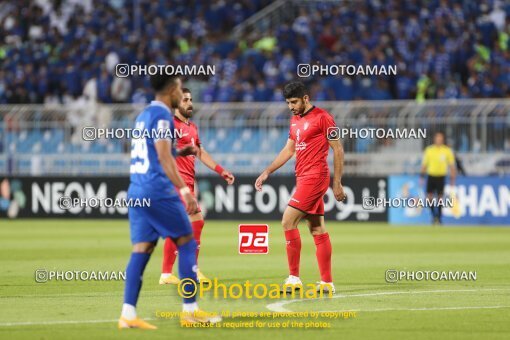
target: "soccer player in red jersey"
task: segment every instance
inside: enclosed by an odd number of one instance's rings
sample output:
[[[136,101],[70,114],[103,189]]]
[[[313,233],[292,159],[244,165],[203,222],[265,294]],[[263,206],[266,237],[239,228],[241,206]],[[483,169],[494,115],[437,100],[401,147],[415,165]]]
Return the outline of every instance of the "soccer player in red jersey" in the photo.
[[[329,147],[333,149],[334,161],[333,191],[336,200],[340,201],[346,198],[341,182],[341,178],[343,170],[343,148],[339,140],[339,132],[332,116],[326,111],[312,105],[306,88],[302,82],[291,82],[284,87],[283,95],[293,115],[290,124],[289,138],[286,145],[272,163],[262,173],[255,182],[255,188],[260,192],[263,184],[271,174],[282,166],[296,154],[295,174],[296,178],[296,190],[290,199],[287,207],[283,214],[282,223],[285,233],[289,272],[289,277],[285,280],[286,290],[299,289],[303,286],[299,276],[301,241],[298,225],[301,219],[307,220],[310,233],[312,234],[316,247],[316,253],[321,279],[317,287],[318,291],[335,293],[331,270],[331,259],[332,249],[329,235],[325,229],[323,197],[328,189],[330,181],[330,174],[327,162]]]
[[[174,121],[176,131],[180,131],[182,135],[177,141],[178,156],[176,159],[178,170],[184,181],[195,197],[195,159],[196,157],[205,165],[216,172],[226,180],[229,185],[233,184],[235,179],[231,172],[225,170],[217,163],[213,159],[207,151],[202,146],[199,138],[197,126],[189,120],[193,114],[192,96],[189,89],[183,88],[183,97],[180,104],[175,112]],[[175,243],[168,237],[165,241],[163,257],[162,272],[159,282],[161,284],[179,284],[179,278],[171,273],[178,253]],[[198,245],[196,255],[198,260],[202,230],[204,226],[204,219],[199,206],[197,210],[189,215],[192,226],[194,237]],[[210,280],[197,268],[197,276],[199,281],[205,283],[210,283]]]

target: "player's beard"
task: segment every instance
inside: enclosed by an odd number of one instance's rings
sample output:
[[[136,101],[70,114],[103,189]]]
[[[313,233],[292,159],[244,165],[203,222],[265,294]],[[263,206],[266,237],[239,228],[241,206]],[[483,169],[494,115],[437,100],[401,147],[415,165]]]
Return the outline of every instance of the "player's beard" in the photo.
[[[303,103],[303,105],[299,107],[299,108],[294,111],[296,112],[291,112],[295,115],[302,115],[304,113],[305,109],[305,105]]]
[[[188,107],[186,110],[185,108],[180,106],[178,109],[182,116],[186,118],[186,119],[190,119],[192,117],[192,113],[193,113],[192,107]]]

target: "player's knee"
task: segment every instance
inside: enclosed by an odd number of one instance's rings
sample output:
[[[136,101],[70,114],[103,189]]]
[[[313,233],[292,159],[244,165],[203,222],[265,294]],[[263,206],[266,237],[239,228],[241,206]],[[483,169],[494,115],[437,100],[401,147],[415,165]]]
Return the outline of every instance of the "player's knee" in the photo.
[[[193,214],[188,217],[190,217],[190,221],[193,222],[204,220],[204,218],[201,212],[199,212],[194,214]]]
[[[284,230],[288,230],[295,229],[296,227],[295,223],[293,223],[293,221],[283,218],[285,219],[282,219],[281,223]]]
[[[309,229],[310,233],[312,236],[319,235],[326,233],[326,231],[323,227],[319,225],[320,226],[309,226]]]

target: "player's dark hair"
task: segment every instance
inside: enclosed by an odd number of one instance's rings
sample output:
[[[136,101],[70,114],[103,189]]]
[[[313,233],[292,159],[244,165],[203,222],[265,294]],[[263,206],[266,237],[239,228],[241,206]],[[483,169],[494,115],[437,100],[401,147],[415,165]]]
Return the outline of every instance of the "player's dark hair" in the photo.
[[[179,77],[165,74],[159,74],[159,73],[150,76],[150,82],[153,89],[156,93],[161,91],[165,89],[167,86],[172,85],[176,83],[178,78]]]
[[[308,95],[308,91],[303,83],[299,81],[294,81],[296,82],[291,82],[285,85],[283,89],[283,96],[285,99],[294,98],[302,98],[306,95]]]
[[[191,95],[191,93],[190,89],[186,88],[182,88],[182,92],[185,93],[190,93]]]

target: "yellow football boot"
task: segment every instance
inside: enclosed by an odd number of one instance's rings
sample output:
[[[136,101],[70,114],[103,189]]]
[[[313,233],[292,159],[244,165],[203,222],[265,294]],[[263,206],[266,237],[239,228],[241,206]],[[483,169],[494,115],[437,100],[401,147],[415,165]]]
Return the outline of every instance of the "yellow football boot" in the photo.
[[[159,282],[160,285],[171,284],[178,285],[180,281],[178,277],[172,274],[171,273],[169,277],[163,278],[163,276],[160,277]]]
[[[118,328],[121,329],[130,328],[149,329],[153,330],[158,328],[155,326],[150,324],[139,318],[138,317],[132,320],[124,319],[126,318],[121,317],[118,322]]]
[[[193,312],[182,312],[180,316],[180,321],[181,327],[191,326],[195,324],[214,324],[219,322],[222,320],[221,316],[215,313],[207,312],[200,310]]]

